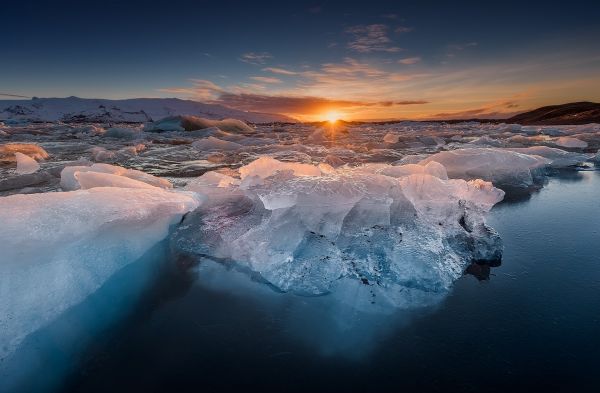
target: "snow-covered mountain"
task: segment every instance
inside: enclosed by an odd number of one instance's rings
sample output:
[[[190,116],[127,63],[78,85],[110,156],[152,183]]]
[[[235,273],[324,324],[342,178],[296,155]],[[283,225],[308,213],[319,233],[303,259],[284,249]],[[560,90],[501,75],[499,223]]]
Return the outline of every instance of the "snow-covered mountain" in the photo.
[[[86,99],[75,97],[65,98],[36,98],[29,100],[0,100],[0,120],[13,119],[11,120],[48,121],[82,122],[143,122],[156,120],[173,115],[192,115],[210,119],[234,118],[254,123],[295,122],[295,120],[284,115],[242,111],[215,104],[209,104],[173,98],[145,98],[118,100],[96,99]]]

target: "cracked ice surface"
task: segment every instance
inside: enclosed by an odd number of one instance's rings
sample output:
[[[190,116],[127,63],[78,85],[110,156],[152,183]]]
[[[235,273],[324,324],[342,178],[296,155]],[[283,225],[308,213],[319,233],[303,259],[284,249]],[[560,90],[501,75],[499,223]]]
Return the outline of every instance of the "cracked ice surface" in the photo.
[[[485,225],[484,217],[494,204],[503,199],[504,192],[481,180],[446,179],[442,166],[429,165],[439,176],[426,173],[421,165],[402,166],[378,165],[375,174],[369,166],[335,169],[329,166],[285,163],[269,158],[262,158],[239,169],[242,180],[210,172],[188,185],[187,189],[207,195],[209,199],[204,206],[187,216],[173,237],[174,247],[182,252],[233,261],[258,273],[278,289],[304,295],[319,295],[335,291],[337,286],[358,283],[369,289],[364,296],[380,295],[378,301],[398,308],[430,304],[444,294],[472,260],[494,260],[500,258],[502,250],[501,240],[493,230]],[[387,170],[395,172],[396,177],[384,175]]]

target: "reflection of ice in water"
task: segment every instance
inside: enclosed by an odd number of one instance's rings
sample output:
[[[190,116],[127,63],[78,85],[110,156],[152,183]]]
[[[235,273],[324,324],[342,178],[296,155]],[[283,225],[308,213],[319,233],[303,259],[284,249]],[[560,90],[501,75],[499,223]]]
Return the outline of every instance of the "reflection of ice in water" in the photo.
[[[390,326],[410,319],[412,308],[433,306],[445,298],[453,283],[473,259],[497,259],[500,247],[498,235],[484,225],[483,216],[500,197],[501,192],[478,178],[528,190],[552,169],[571,167],[589,159],[599,146],[598,125],[554,128],[468,123],[451,125],[416,123],[346,125],[332,139],[325,128],[301,124],[278,127],[260,126],[255,129],[235,122],[209,123],[209,128],[187,132],[175,126],[159,134],[137,125],[94,125],[34,124],[3,128],[1,137],[20,146],[0,147],[0,191],[3,195],[113,186],[106,194],[123,194],[124,202],[118,206],[128,212],[108,224],[116,227],[111,236],[98,236],[92,224],[98,212],[111,209],[108,197],[93,205],[84,199],[74,207],[77,212],[88,212],[80,229],[65,224],[72,216],[68,205],[41,224],[51,235],[70,227],[56,249],[83,251],[82,261],[70,254],[63,259],[72,264],[43,264],[30,276],[11,270],[11,283],[24,281],[11,294],[11,306],[26,319],[10,319],[9,326],[26,325],[21,335],[13,335],[0,352],[7,353],[25,336],[81,301],[122,266],[139,256],[136,252],[102,275],[96,271],[103,256],[120,255],[127,250],[120,242],[132,241],[143,251],[161,237],[139,239],[140,230],[128,230],[145,205],[135,209],[123,187],[133,187],[165,200],[184,198],[153,187],[187,188],[203,194],[204,207],[187,217],[171,242],[177,252],[198,257],[207,255],[229,261],[262,278],[262,284],[251,283],[248,293],[264,293],[260,301],[279,307],[291,307],[289,330],[325,353],[367,351]],[[27,323],[23,306],[32,295],[51,303],[57,298],[45,295],[44,290],[57,287],[63,301],[40,307],[45,320],[36,325]],[[44,152],[38,171],[17,171],[15,151],[32,156]],[[238,274],[222,272],[222,266],[204,262],[199,268],[201,274],[213,269],[220,285],[234,292],[234,286],[225,284]],[[7,234],[3,246],[16,239],[27,240],[29,226]],[[567,143],[569,151],[553,148],[566,136],[586,143]],[[20,196],[10,201],[44,200],[53,196]],[[177,208],[164,222],[175,223],[184,209]],[[95,163],[103,161],[141,170],[145,173]],[[94,250],[99,241],[105,241],[110,254]],[[265,282],[280,290],[300,294],[306,297],[272,292]],[[18,246],[3,250],[3,256],[19,254]],[[244,274],[235,283],[245,290],[248,276]],[[26,296],[16,296],[25,288],[35,288]],[[149,175],[173,176],[169,182]],[[216,168],[222,172],[196,177]],[[20,202],[5,208],[12,213]],[[154,225],[142,225],[148,231]]]
[[[228,269],[224,264],[204,258],[197,268],[198,279],[195,284],[215,292],[235,296],[247,302],[251,302],[262,313],[283,318],[277,325],[282,325],[286,330],[280,334],[294,336],[310,349],[324,356],[342,356],[350,358],[361,358],[377,348],[378,342],[383,341],[387,335],[407,323],[417,314],[421,315],[431,310],[402,310],[386,308],[373,308],[369,311],[361,309],[362,295],[355,293],[363,289],[352,282],[341,291],[322,296],[308,297],[279,292],[258,280],[253,280],[247,272]]]

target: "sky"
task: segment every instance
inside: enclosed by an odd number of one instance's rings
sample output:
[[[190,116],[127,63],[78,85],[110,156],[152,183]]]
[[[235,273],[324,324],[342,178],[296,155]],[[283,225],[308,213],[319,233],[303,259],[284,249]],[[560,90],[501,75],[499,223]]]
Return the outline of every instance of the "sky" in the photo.
[[[160,1],[11,1],[2,6],[0,29],[0,99],[16,98],[12,96],[112,98],[173,97],[220,104],[243,110],[286,114],[301,120],[322,120],[333,115],[348,120],[500,118],[540,106],[577,101],[600,101],[600,1],[547,2],[371,1]]]

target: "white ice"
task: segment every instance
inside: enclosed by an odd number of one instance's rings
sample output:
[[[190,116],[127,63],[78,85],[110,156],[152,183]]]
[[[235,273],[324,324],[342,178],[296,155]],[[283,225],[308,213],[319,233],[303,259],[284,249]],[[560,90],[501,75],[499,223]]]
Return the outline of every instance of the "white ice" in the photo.
[[[552,160],[535,155],[530,155],[504,149],[494,148],[467,148],[436,153],[420,162],[424,164],[434,161],[443,165],[446,169],[448,177],[464,179],[483,179],[498,185],[508,185],[518,187],[528,187],[532,185],[537,177],[543,174],[544,169]]]
[[[0,256],[0,359],[10,354],[26,336],[47,324],[70,307],[78,303],[95,291],[113,274],[127,264],[138,259],[153,245],[167,236],[170,226],[178,222],[185,213],[196,208],[199,203],[194,194],[178,193],[157,188],[148,189],[108,188],[101,187],[86,190],[0,197],[0,242],[2,249]]]
[[[446,292],[472,259],[497,259],[501,253],[501,240],[483,221],[484,214],[504,196],[504,192],[481,180],[446,180],[441,165],[411,166],[407,169],[386,165],[351,168],[318,167],[310,164],[286,163],[267,157],[263,157],[239,169],[242,182],[231,176],[216,173],[203,175],[188,187],[212,200],[188,217],[175,233],[173,244],[179,251],[230,259],[253,270],[281,290],[312,295],[333,292],[340,282],[350,279],[370,285],[372,290],[384,296],[392,307],[406,307],[429,304]],[[386,169],[402,175],[397,177],[383,175]],[[427,169],[441,177],[428,174]]]
[[[27,155],[20,152],[15,152],[16,161],[17,161],[16,173],[20,175],[25,174],[31,174],[36,172],[40,169],[40,165],[38,164],[36,160]]]
[[[60,183],[62,190],[67,191],[75,190],[82,188],[76,176],[77,173],[92,172],[107,174],[128,178],[140,182],[145,183],[151,186],[167,189],[172,188],[172,184],[166,179],[157,177],[138,170],[128,169],[121,167],[107,164],[97,163],[90,166],[68,166],[63,169],[61,173],[61,179]],[[95,177],[85,177],[88,188],[94,184],[92,179],[101,179],[97,176]],[[102,186],[107,186],[111,181],[102,180]]]

